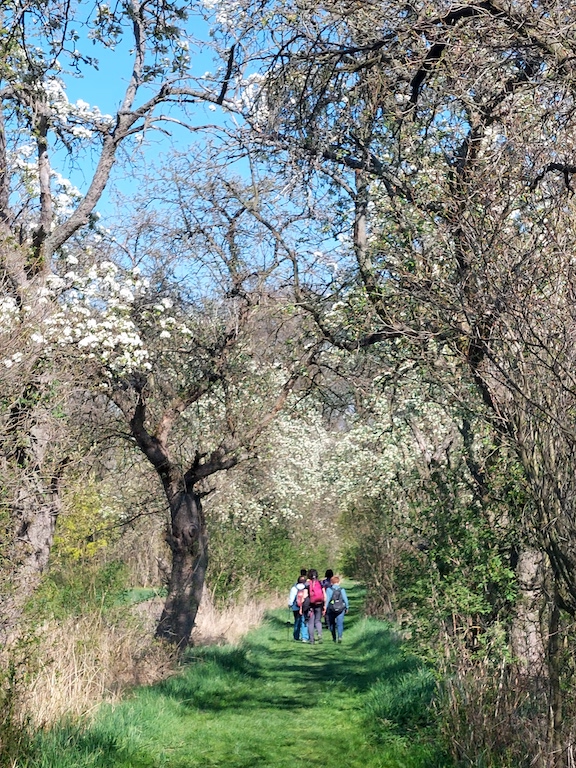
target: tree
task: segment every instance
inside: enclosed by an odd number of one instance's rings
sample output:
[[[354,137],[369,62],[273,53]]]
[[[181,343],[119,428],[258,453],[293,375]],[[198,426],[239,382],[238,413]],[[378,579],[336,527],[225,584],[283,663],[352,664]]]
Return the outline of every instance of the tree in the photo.
[[[62,322],[63,291],[74,288],[76,253],[90,244],[90,232],[97,222],[96,207],[110,181],[122,147],[138,152],[140,140],[162,125],[187,123],[185,107],[203,100],[222,104],[222,84],[208,79],[192,88],[189,21],[195,10],[189,3],[131,2],[113,9],[104,5],[71,4],[58,2],[4,5],[2,10],[0,144],[0,259],[4,336],[18,343],[16,352],[10,345],[0,365],[16,384],[5,396],[2,419],[2,451],[6,481],[3,495],[11,541],[9,587],[12,602],[4,601],[4,621],[14,625],[20,606],[34,589],[47,562],[60,504],[58,488],[63,470],[70,457],[70,446],[55,439],[54,407],[66,399],[72,371],[61,356],[53,354],[58,344],[44,345],[47,325],[54,329],[53,314],[63,330],[71,330],[76,318],[73,311],[69,323]],[[81,49],[89,45],[104,55],[126,44],[131,50],[125,88],[119,95],[119,107],[113,115],[105,115],[85,101],[68,102],[65,89],[66,80],[97,70],[98,60]],[[67,162],[78,163],[89,178],[85,192],[77,191],[62,172]]]
[[[182,648],[187,646],[202,593],[208,561],[208,535],[202,503],[208,479],[252,455],[262,433],[286,404],[294,390],[304,386],[322,343],[310,333],[284,284],[292,263],[277,242],[280,232],[288,239],[293,221],[282,224],[281,210],[276,225],[264,211],[273,209],[269,200],[276,192],[254,182],[248,185],[233,177],[220,179],[183,159],[153,189],[147,190],[121,243],[119,227],[109,245],[99,244],[100,265],[94,265],[60,297],[64,308],[61,321],[53,318],[53,344],[58,344],[62,325],[74,311],[78,316],[67,348],[83,364],[85,385],[109,398],[112,418],[120,417],[123,434],[143,453],[160,480],[170,511],[167,540],[172,556],[168,597],[156,634]],[[126,254],[136,267],[119,267]],[[157,201],[153,211],[147,203],[151,196]]]

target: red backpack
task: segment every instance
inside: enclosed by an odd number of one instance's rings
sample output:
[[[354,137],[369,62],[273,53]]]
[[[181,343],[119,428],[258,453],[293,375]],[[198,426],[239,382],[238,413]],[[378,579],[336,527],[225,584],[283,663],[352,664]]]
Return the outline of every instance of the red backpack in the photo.
[[[322,587],[320,581],[313,579],[315,580],[310,581],[308,588],[309,589],[310,599],[311,605],[318,605],[324,603],[324,595]]]

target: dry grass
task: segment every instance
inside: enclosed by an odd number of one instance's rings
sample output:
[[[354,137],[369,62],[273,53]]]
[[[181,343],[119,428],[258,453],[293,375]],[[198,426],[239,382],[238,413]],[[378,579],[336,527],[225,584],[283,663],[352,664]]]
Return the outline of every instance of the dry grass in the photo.
[[[244,598],[236,604],[224,609],[217,609],[208,595],[204,596],[192,637],[195,645],[223,644],[235,644],[249,631],[262,623],[265,612],[270,609],[282,606],[285,601],[280,597],[272,603],[259,600]]]
[[[65,715],[75,717],[84,715],[103,700],[114,700],[127,688],[135,685],[150,684],[167,675],[174,669],[176,658],[173,652],[144,633],[141,625],[131,622],[126,626],[112,626],[98,614],[60,623],[50,622],[44,625],[38,651],[39,668],[33,675],[24,706],[25,711],[31,715],[36,726],[49,724]]]
[[[442,727],[447,743],[451,744],[455,762],[459,765],[481,765],[491,768],[504,765],[525,766],[549,765],[546,755],[546,683],[542,678],[522,676],[513,666],[502,663],[498,671],[483,663],[460,664],[445,681],[442,703]]]
[[[100,615],[89,616],[60,623],[48,621],[42,629],[37,655],[38,663],[23,703],[23,710],[32,716],[34,726],[48,725],[65,716],[78,717],[87,714],[102,701],[115,701],[126,690],[137,685],[149,685],[176,672],[178,660],[172,648],[153,639],[154,627],[162,608],[162,599],[155,599],[135,606],[132,614],[123,622],[113,626]],[[276,606],[257,601],[246,601],[222,610],[217,609],[207,595],[199,612],[192,642],[197,645],[235,643],[249,630],[261,623],[265,610]]]

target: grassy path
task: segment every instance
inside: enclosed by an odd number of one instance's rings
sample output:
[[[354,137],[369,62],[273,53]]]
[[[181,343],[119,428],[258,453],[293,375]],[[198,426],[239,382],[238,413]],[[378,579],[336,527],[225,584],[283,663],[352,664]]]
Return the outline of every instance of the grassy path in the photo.
[[[74,728],[56,730],[43,737],[38,755],[27,765],[36,768],[248,768],[443,768],[450,764],[443,759],[430,734],[428,702],[433,684],[430,673],[404,654],[390,630],[381,622],[360,620],[355,609],[361,597],[359,590],[349,590],[352,605],[341,646],[334,643],[326,630],[323,643],[311,646],[293,641],[287,624],[288,612],[276,611],[262,627],[248,635],[240,647],[216,647],[197,649],[182,674],[153,687],[138,690],[119,706],[102,708],[92,725],[81,732]]]

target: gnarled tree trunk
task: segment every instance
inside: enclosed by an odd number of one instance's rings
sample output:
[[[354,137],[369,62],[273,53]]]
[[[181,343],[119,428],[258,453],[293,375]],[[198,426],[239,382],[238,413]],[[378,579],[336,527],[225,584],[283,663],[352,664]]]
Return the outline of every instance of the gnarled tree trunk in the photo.
[[[172,553],[171,573],[168,594],[155,635],[172,643],[182,650],[188,645],[201,598],[208,562],[208,537],[201,502],[201,494],[195,489],[202,480],[219,471],[231,468],[238,462],[237,454],[220,447],[208,455],[197,454],[192,465],[185,471],[171,459],[168,443],[171,426],[183,408],[179,405],[167,409],[153,434],[146,426],[146,400],[141,390],[130,423],[133,436],[138,446],[155,469],[162,483],[170,511],[170,524],[167,541]]]
[[[182,650],[188,645],[201,599],[208,561],[208,537],[200,497],[194,491],[183,488],[170,501],[170,529],[167,538],[172,554],[172,565],[167,597],[161,617],[156,630],[156,636],[169,641]]]

